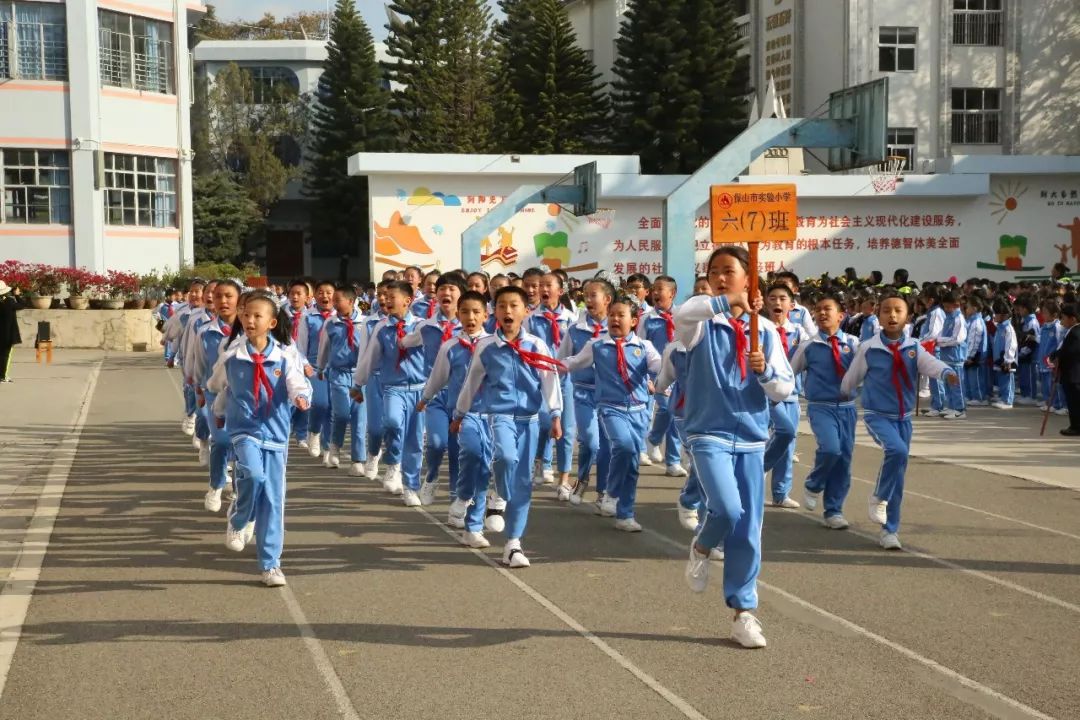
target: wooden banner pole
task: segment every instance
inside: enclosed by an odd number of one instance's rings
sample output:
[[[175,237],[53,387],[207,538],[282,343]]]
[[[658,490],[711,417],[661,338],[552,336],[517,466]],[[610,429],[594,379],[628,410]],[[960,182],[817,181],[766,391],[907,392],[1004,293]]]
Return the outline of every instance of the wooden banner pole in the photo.
[[[758,352],[760,343],[758,330],[759,326],[759,314],[753,308],[759,292],[759,275],[758,270],[759,242],[751,240],[748,244],[749,260],[749,279],[748,298],[750,307],[745,309],[750,315],[750,349],[751,353]]]

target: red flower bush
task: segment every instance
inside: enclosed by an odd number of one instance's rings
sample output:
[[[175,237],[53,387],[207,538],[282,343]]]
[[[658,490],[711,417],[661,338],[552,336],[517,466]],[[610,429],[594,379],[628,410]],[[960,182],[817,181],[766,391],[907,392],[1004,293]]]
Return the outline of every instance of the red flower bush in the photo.
[[[57,272],[65,283],[69,295],[81,297],[95,290],[107,281],[107,277],[82,268],[59,268]]]

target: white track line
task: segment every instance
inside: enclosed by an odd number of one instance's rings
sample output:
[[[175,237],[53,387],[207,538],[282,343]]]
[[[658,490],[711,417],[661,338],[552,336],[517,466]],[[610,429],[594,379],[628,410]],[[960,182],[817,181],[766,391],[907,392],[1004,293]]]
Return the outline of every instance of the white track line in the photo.
[[[524,593],[569,627],[656,693],[684,715],[692,720],[706,720],[708,719],[685,700],[664,686],[607,643],[594,634],[538,591],[498,563],[485,553],[462,545],[458,534],[421,507],[415,509],[436,526],[445,532],[457,545],[475,555],[498,572]]]
[[[36,584],[40,576],[42,565],[46,554],[84,426],[86,422],[103,361],[99,360],[91,370],[71,431],[62,438],[55,449],[53,462],[46,478],[32,518],[23,538],[38,537],[42,539],[31,541],[24,538],[8,579],[0,593],[0,698],[3,693]]]

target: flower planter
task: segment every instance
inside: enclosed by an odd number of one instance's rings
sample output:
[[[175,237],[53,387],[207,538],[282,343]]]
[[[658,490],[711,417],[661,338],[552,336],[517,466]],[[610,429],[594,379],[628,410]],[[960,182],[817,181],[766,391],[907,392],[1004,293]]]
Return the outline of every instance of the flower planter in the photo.
[[[124,300],[120,299],[105,299],[101,301],[101,309],[110,310],[120,310],[124,308]]]
[[[52,296],[38,295],[32,295],[30,298],[30,304],[35,309],[42,310],[49,309],[52,303]]]
[[[69,296],[66,301],[68,308],[74,310],[86,310],[89,306],[89,299],[82,296]]]
[[[141,298],[138,298],[126,301],[125,300],[124,307],[126,309],[144,309],[145,305],[145,300]]]

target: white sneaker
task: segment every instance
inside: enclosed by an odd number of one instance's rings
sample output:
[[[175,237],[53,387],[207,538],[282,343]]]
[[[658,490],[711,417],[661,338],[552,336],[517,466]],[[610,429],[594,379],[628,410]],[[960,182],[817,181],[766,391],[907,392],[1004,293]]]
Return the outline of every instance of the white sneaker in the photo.
[[[1038,404],[1038,401],[1032,398],[1027,397],[1023,396],[1019,396],[1014,399],[1014,405],[1027,406],[1034,406]]]
[[[571,506],[581,506],[583,499],[583,494],[587,486],[583,484],[579,483],[572,488],[568,501]]]
[[[309,456],[317,459],[322,453],[321,437],[319,433],[313,433],[309,435],[307,448]]]
[[[639,465],[643,467],[650,467],[654,465],[653,461],[650,457],[648,453],[642,452],[639,456]]]
[[[298,447],[305,449],[309,449],[309,442],[307,438],[302,439],[298,439]]]
[[[422,505],[427,506],[432,505],[436,499],[438,484],[436,481],[422,483],[419,493],[419,498]]]
[[[507,543],[504,547],[502,560],[502,564],[507,566],[513,569],[530,567],[530,563],[520,546],[520,541],[513,540]]]
[[[227,525],[225,540],[226,548],[235,552],[242,552],[246,544],[244,528],[238,531],[233,529],[230,521]]]
[[[933,418],[943,417],[947,411],[941,410],[928,409],[921,412],[924,417]]]
[[[199,465],[204,467],[208,466],[210,455],[209,441],[201,442],[198,451],[198,461]]]
[[[255,521],[250,521],[252,522],[247,523],[241,532],[242,532],[245,544],[250,544],[254,538],[255,532]]]
[[[262,581],[265,586],[270,587],[281,587],[287,585],[286,580],[284,575],[280,568],[276,567],[262,573]]]
[[[461,540],[463,544],[471,548],[478,549],[482,549],[490,547],[490,543],[484,536],[482,532],[467,532],[469,531],[463,533]]]
[[[658,445],[654,445],[646,440],[646,455],[650,461],[649,465],[660,464],[663,462],[663,455],[661,449]]]
[[[850,524],[842,515],[838,514],[824,518],[824,524],[826,528],[837,530],[843,530],[850,527]]]
[[[448,512],[447,519],[447,525],[455,529],[463,530],[465,527],[465,518],[463,517],[453,515],[452,512]]]
[[[879,537],[879,543],[882,548],[888,550],[901,550],[902,546],[897,535],[898,534],[882,531]]]
[[[746,649],[766,648],[766,640],[763,635],[760,623],[750,612],[740,612],[733,621],[731,639]]]
[[[456,498],[449,505],[448,515],[453,518],[458,518],[463,520],[472,502]]]
[[[812,511],[816,509],[822,496],[822,492],[812,492],[808,490],[805,490],[804,495],[804,501],[803,503],[807,510]]]
[[[235,498],[236,493],[235,492],[234,481],[230,478],[228,478],[223,489],[223,501],[227,501],[231,503]]]
[[[568,502],[572,496],[572,490],[569,486],[560,484],[556,489],[556,500],[562,502]]]
[[[1068,409],[1063,407],[1052,410],[1052,413],[1059,416],[1068,416]]]
[[[355,462],[350,464],[348,475],[354,477],[364,477],[364,463],[359,462]]]
[[[707,587],[709,578],[709,554],[702,555],[697,552],[695,547],[696,537],[690,547],[689,559],[684,572],[684,576],[688,586],[693,592],[701,593],[705,591]]]
[[[503,513],[506,507],[506,501],[502,498],[493,490],[489,490],[487,498],[487,506],[485,519],[484,523],[485,529],[491,532],[501,533],[505,528],[505,520]]]
[[[967,416],[965,411],[959,411],[951,410],[946,412],[941,416],[945,419],[950,420],[961,419],[965,419]]]
[[[785,497],[781,502],[774,502],[771,504],[775,507],[789,509],[797,509],[801,507],[800,503],[789,497]]]
[[[195,430],[195,422],[196,416],[193,414],[184,418],[181,424],[182,431],[185,435],[192,436]]]
[[[689,474],[681,464],[675,464],[673,465],[668,465],[665,471],[665,475],[671,477],[685,477]]]
[[[920,390],[918,394],[919,397],[922,398],[926,399],[931,397],[931,394],[928,388],[927,390]]]
[[[324,467],[331,468],[338,468],[340,465],[340,459],[339,455],[340,449],[335,444],[330,444],[324,458]]]
[[[724,551],[718,548],[714,548],[710,550],[709,557],[709,561],[723,561],[725,558]]]
[[[869,519],[876,524],[883,525],[887,522],[887,501],[881,500],[875,496],[870,496],[868,504],[868,511]]]
[[[685,508],[677,503],[678,518],[682,527],[692,532],[697,530],[699,522],[697,510]]]
[[[534,467],[533,484],[535,488],[545,484],[553,484],[555,476],[553,468],[544,469],[541,459],[534,462]]]
[[[406,507],[418,507],[422,505],[421,499],[418,493],[410,488],[405,487],[402,493],[403,502]]]
[[[192,447],[197,451],[201,451],[203,447],[203,441],[193,434],[191,441]]]
[[[1009,410],[1013,408],[1013,406],[1000,401],[996,401],[990,404],[994,408],[1004,410]]]
[[[386,469],[382,483],[383,487],[385,491],[395,495],[401,494],[403,491],[402,477],[399,465],[389,465]]]
[[[989,406],[990,402],[987,400],[966,400],[966,405],[969,407],[973,406],[980,407],[985,406]]]
[[[222,488],[217,489],[212,489],[208,490],[204,497],[204,508],[211,513],[216,513],[220,511],[222,504]]]
[[[554,484],[555,480],[555,473],[552,468],[542,469],[542,483],[545,485],[550,485]]]
[[[367,478],[373,480],[378,476],[379,464],[382,452],[375,455],[369,454],[369,458],[365,464],[364,473]]]
[[[618,530],[632,533],[641,532],[643,528],[634,518],[626,518],[624,519],[617,519],[614,524],[615,529]]]
[[[595,502],[594,514],[604,517],[614,517],[616,513],[617,503],[617,498],[605,494]]]

